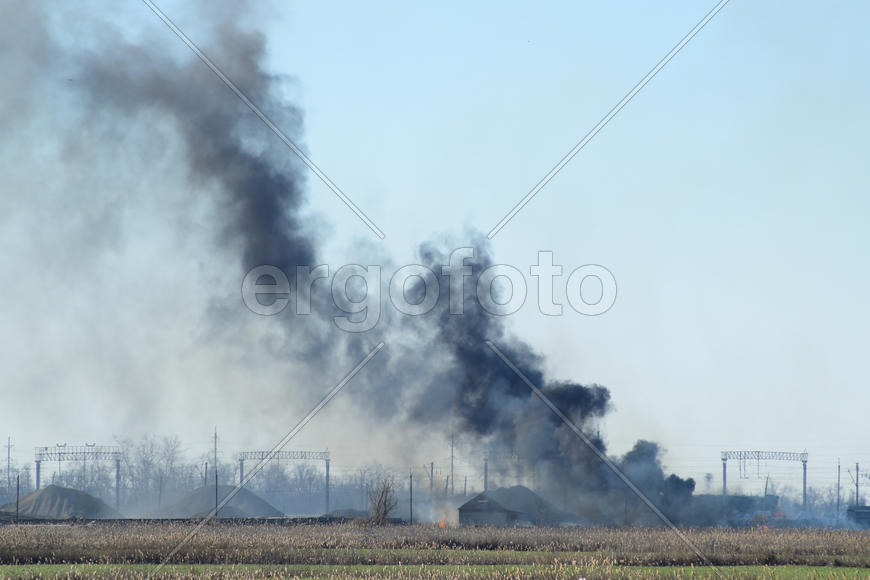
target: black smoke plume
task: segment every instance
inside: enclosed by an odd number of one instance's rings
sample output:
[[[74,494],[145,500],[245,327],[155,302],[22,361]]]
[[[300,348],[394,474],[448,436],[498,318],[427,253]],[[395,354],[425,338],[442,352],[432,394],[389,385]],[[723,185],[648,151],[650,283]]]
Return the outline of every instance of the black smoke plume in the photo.
[[[543,357],[506,330],[504,319],[483,311],[473,294],[478,275],[495,262],[483,236],[470,233],[467,244],[475,249],[471,275],[465,282],[464,314],[449,313],[447,278],[440,276],[441,300],[429,314],[413,318],[384,309],[377,332],[387,337],[388,351],[367,373],[378,375],[357,391],[360,405],[380,421],[392,421],[394,428],[439,426],[453,430],[463,448],[490,456],[493,476],[530,483],[556,501],[597,521],[614,521],[625,514],[626,490],[586,445],[575,436],[485,344],[492,340],[560,409],[581,427],[600,450],[607,451],[595,429],[610,408],[611,393],[600,384],[584,385],[547,378]],[[171,123],[182,144],[190,184],[214,192],[212,223],[202,224],[213,232],[216,244],[237,254],[239,279],[254,265],[271,264],[292,275],[298,266],[318,265],[318,236],[304,215],[306,183],[299,163],[253,114],[195,57],[170,58],[160,43],[144,44],[113,37],[113,48],[89,55],[76,62],[76,82],[86,96],[89,113],[120,125],[154,118]],[[275,122],[297,140],[301,133],[301,111],[281,97],[283,79],[264,70],[264,39],[258,33],[239,29],[230,18],[216,28],[215,39],[204,48]],[[302,324],[289,312],[274,321],[287,327],[284,339],[295,346],[300,366],[336,366],[371,347],[372,336],[347,334],[323,325]],[[657,444],[641,441],[617,462],[657,502],[666,508],[693,490],[693,482],[664,476]],[[450,257],[445,245],[432,242],[420,246],[420,261],[438,275]],[[327,291],[321,285],[315,298],[325,322],[333,315]],[[226,310],[214,309],[214,317],[227,315]],[[360,256],[360,263],[371,263],[371,256]],[[278,348],[276,355],[285,356],[291,351]]]

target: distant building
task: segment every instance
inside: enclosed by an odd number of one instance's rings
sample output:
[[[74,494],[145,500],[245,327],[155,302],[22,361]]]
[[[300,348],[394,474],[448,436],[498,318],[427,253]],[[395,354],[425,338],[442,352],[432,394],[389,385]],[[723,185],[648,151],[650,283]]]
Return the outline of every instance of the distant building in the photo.
[[[524,525],[554,525],[559,523],[565,518],[558,511],[532,491],[522,486],[517,486],[509,488],[500,488],[481,493],[459,507],[459,524],[463,526],[472,525],[499,525],[503,526]]]
[[[847,515],[849,519],[862,526],[870,527],[870,507],[860,506],[851,506],[847,508]]]
[[[484,492],[476,496],[458,508],[459,514],[459,524],[462,526],[473,525],[516,525],[519,521],[522,514],[503,506]]]

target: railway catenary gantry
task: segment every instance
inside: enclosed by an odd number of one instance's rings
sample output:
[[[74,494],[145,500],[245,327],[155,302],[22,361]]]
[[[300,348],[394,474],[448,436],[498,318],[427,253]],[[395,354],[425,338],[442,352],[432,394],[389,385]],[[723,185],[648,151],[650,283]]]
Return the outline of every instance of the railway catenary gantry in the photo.
[[[111,446],[91,444],[87,444],[76,446],[71,446],[64,444],[57,444],[53,446],[36,447],[34,455],[35,465],[36,489],[40,489],[41,462],[46,461],[113,461],[115,465],[115,508],[119,510],[120,498],[120,463],[123,456],[121,448],[117,446]]]
[[[808,454],[806,451],[798,453],[794,452],[770,451],[722,451],[721,456],[723,467],[723,481],[722,496],[727,495],[727,460],[782,461],[802,462],[803,471],[803,509],[806,510],[807,504],[807,470]]]
[[[304,451],[298,450],[276,451],[246,451],[240,452],[238,456],[239,462],[239,481],[241,486],[244,482],[244,461],[249,460],[263,461],[275,459],[276,460],[321,460],[325,462],[325,513],[329,514],[330,492],[330,456],[329,451]]]

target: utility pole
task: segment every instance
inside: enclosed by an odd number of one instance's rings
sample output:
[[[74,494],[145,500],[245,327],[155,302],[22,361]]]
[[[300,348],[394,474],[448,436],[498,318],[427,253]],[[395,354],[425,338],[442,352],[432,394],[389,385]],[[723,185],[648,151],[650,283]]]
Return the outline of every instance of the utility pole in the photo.
[[[805,459],[802,461],[803,477],[803,511],[807,511],[807,462]]]
[[[330,511],[330,460],[326,458],[325,463],[325,504],[326,509],[325,512],[328,518]]]
[[[624,525],[627,525],[628,521],[628,507],[627,503],[628,501],[628,497],[627,492],[624,492]]]
[[[841,485],[840,487],[841,481],[840,477],[841,475],[841,469],[840,458],[838,458],[838,464],[837,493],[837,505],[836,518],[839,522],[840,506],[840,495]]]
[[[120,466],[121,462],[120,458],[116,458],[115,461],[115,507],[116,511],[120,511]]]
[[[464,479],[464,481],[463,496],[466,497],[467,495],[467,474]]]
[[[451,496],[455,495],[454,476],[454,435],[451,431],[450,452],[451,450],[450,459],[450,494]]]
[[[20,486],[20,472],[16,477],[16,515],[15,519],[17,524],[19,517],[19,508]]]
[[[7,441],[6,447],[7,451],[7,491],[11,491],[11,450],[12,446],[11,441],[11,436],[8,436]]]
[[[410,515],[409,518],[409,523],[413,525],[413,473],[409,471],[409,511]]]
[[[430,500],[432,499],[433,495],[434,470],[434,462],[430,462],[430,471],[429,478],[430,482],[429,491]]]
[[[217,431],[215,425],[214,438],[214,469],[215,491],[215,517],[217,517],[218,501],[218,479],[217,456]]]
[[[860,499],[859,490],[860,475],[859,470],[859,465],[856,461],[856,467],[855,490],[856,488],[855,495],[855,504],[857,508],[860,504],[859,503]]]

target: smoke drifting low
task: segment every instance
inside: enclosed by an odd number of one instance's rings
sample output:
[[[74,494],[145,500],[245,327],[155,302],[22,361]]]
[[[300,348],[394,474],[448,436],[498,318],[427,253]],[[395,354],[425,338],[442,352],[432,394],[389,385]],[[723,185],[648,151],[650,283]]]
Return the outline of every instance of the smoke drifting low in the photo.
[[[389,346],[358,380],[362,385],[348,391],[368,418],[399,433],[405,430],[452,429],[462,450],[490,456],[493,474],[528,482],[569,509],[578,509],[600,522],[625,501],[624,488],[579,439],[531,393],[529,389],[484,343],[492,340],[561,409],[582,428],[602,451],[606,446],[595,430],[610,409],[611,394],[606,387],[553,380],[545,375],[545,361],[531,346],[507,332],[504,319],[485,312],[473,297],[477,276],[495,261],[483,235],[472,233],[461,243],[476,249],[465,285],[462,315],[449,312],[449,278],[440,276],[441,300],[429,314],[415,317],[383,311],[378,335],[343,333],[330,324],[334,308],[325,285],[314,285],[315,316],[303,320],[289,311],[268,321],[273,339],[271,353],[295,391],[280,395],[288,399],[303,394],[315,369],[348,367],[383,336]],[[214,254],[200,257],[203,261],[231,259],[225,266],[238,282],[253,265],[271,264],[287,272],[319,264],[321,242],[305,209],[306,175],[290,152],[193,55],[166,50],[165,41],[140,40],[116,30],[91,38],[88,48],[64,54],[75,108],[70,114],[83,120],[84,129],[113,127],[117,145],[135,148],[136,141],[123,139],[124,127],[153,125],[172,137],[184,182],[165,194],[171,200],[162,206],[170,225],[193,228],[214,247]],[[301,111],[281,97],[286,80],[264,70],[264,37],[237,25],[237,15],[229,5],[207,12],[222,15],[208,43],[202,46],[275,122],[295,140],[301,135]],[[694,482],[664,476],[657,445],[641,440],[619,463],[653,498],[667,504],[693,490]],[[237,311],[217,303],[206,311],[210,333],[231,333],[242,317],[252,316],[239,300]],[[420,245],[419,260],[437,274],[450,259],[445,237]],[[377,263],[379,256],[359,256],[359,263]],[[62,51],[46,30],[46,45]],[[132,201],[118,195],[119,212]],[[196,196],[211,195],[202,211]],[[118,229],[129,228],[133,220],[119,220]],[[409,439],[405,455],[414,456],[414,445]],[[197,218],[177,214],[192,211]],[[110,155],[104,148],[94,153]]]

